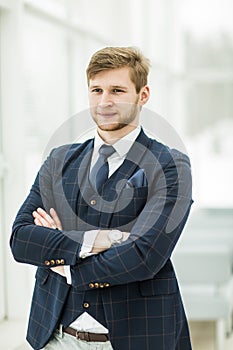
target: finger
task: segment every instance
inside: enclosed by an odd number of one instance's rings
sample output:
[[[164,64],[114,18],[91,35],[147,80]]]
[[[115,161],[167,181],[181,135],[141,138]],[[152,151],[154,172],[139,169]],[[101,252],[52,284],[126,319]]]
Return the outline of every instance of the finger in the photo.
[[[47,227],[50,228],[55,228],[55,223],[52,223],[52,224],[45,219],[44,218],[44,217],[40,215],[37,211],[34,211],[33,214],[34,218],[39,220],[41,224],[41,226]]]
[[[67,276],[65,274],[64,267],[62,266],[58,266],[50,268],[51,270],[59,274],[64,277]]]
[[[32,214],[34,218],[34,222],[36,220],[38,223],[39,221],[41,225],[43,225],[41,221],[43,219],[35,210]]]
[[[37,208],[37,213],[41,216],[43,220],[45,220],[46,223],[47,221],[47,225],[44,226],[48,226],[49,223],[49,227],[56,228],[56,223],[54,221],[46,211],[41,208]]]
[[[36,218],[35,220],[34,218],[34,221],[35,225],[39,226],[43,226],[40,221],[40,220]]]
[[[55,210],[53,209],[55,208],[51,208],[50,210],[50,214],[54,221],[56,225],[56,227],[60,229],[61,231],[62,229],[62,225],[60,220]]]
[[[123,237],[122,241],[125,241],[129,238],[130,234],[129,232],[123,232]]]
[[[34,218],[36,218],[38,214],[37,213],[36,211],[33,211],[32,214]]]

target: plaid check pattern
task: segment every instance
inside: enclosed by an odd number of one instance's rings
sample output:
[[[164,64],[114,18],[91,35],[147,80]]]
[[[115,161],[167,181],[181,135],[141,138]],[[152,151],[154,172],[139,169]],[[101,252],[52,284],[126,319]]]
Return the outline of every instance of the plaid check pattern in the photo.
[[[13,255],[17,261],[38,266],[27,334],[27,338],[33,349],[40,349],[51,339],[54,331],[61,322],[66,327],[85,310],[109,329],[111,342],[114,350],[190,350],[191,346],[187,322],[174,270],[170,258],[187,219],[192,201],[191,196],[191,172],[188,158],[180,152],[173,150],[147,137],[142,131],[119,169],[107,180],[103,189],[103,200],[98,208],[99,196],[88,181],[89,167],[93,145],[93,139],[82,144],[65,146],[53,150],[48,158],[42,166],[29,194],[19,211],[15,220],[10,243]],[[84,231],[96,228],[115,228],[130,232],[130,238],[125,244],[115,245],[105,252],[83,260],[79,256]],[[51,206],[56,209],[63,225],[63,231],[34,226],[32,213],[38,206],[48,210]],[[72,286],[67,285],[65,278],[51,271],[49,267],[61,264],[71,265]],[[145,177],[135,181],[135,173]],[[144,184],[137,188],[133,183]],[[184,188],[180,194],[180,187]]]

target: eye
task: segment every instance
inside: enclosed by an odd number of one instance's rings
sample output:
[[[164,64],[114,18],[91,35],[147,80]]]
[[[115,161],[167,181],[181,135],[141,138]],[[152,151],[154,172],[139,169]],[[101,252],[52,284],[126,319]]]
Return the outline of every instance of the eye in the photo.
[[[103,90],[99,88],[95,88],[90,91],[93,93],[101,93],[102,91]]]
[[[117,88],[116,88],[111,91],[114,93],[120,93],[124,92],[124,90]]]

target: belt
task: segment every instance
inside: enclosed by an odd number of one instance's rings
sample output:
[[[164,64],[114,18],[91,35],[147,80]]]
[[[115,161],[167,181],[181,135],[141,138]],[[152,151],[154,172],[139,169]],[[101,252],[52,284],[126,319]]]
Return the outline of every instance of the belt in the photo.
[[[107,342],[109,339],[109,335],[107,334],[92,333],[86,332],[78,331],[70,327],[69,327],[64,328],[63,326],[63,332],[73,336],[80,340],[86,341],[89,342]]]

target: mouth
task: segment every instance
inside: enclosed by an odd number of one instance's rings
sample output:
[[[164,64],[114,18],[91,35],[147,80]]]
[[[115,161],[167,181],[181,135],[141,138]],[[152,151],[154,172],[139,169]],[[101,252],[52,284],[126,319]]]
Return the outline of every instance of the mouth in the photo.
[[[102,118],[111,118],[117,115],[117,113],[113,112],[108,113],[104,112],[106,113],[97,113],[98,116]]]

